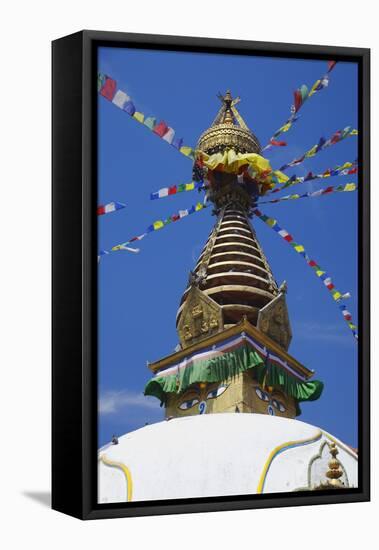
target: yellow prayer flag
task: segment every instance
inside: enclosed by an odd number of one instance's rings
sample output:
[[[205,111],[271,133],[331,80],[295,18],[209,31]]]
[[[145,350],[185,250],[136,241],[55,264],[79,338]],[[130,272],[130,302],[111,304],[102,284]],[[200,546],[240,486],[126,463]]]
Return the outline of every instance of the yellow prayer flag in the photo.
[[[293,248],[298,252],[303,252],[305,250],[303,246],[301,245],[297,245]]]
[[[202,202],[201,204],[200,202],[196,204],[195,209],[197,211],[201,210],[203,207]]]
[[[140,112],[136,111],[133,115],[133,119],[134,118],[140,122],[143,123],[144,121],[144,114]]]
[[[310,92],[308,96],[309,97],[310,97],[316,92],[316,88],[317,88],[321,81],[319,80],[317,80],[312,87]]]
[[[319,278],[320,277],[324,274],[325,274],[325,272],[321,270],[316,270],[316,274]]]
[[[342,294],[338,291],[336,291],[332,293],[332,295],[335,301],[336,300],[337,300],[341,298],[342,296]]]
[[[163,227],[164,227],[164,223],[160,220],[155,222],[154,221],[154,225],[153,223],[154,230],[157,230]]]
[[[193,182],[192,182],[188,184],[185,184],[185,190],[188,191],[193,190],[195,187]]]
[[[292,125],[292,123],[290,122],[288,123],[287,123],[280,128],[281,131],[283,132],[287,132],[290,128]]]
[[[349,135],[354,136],[354,135],[358,135],[358,131],[357,129],[353,129],[349,134]]]
[[[193,149],[191,147],[187,146],[183,146],[180,148],[180,152],[186,156],[191,156],[189,155],[193,154]]]
[[[318,145],[316,145],[312,147],[305,155],[306,158],[309,158],[315,156],[317,149]]]
[[[356,189],[356,184],[354,183],[349,183],[345,185],[344,191],[355,191]]]

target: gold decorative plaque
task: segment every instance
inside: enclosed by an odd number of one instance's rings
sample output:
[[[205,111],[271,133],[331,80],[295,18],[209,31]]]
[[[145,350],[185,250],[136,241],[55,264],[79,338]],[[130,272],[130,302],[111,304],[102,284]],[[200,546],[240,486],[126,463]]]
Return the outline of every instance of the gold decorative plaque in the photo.
[[[220,306],[197,287],[193,286],[189,292],[177,328],[179,337],[182,348],[188,347],[190,345],[223,329],[223,325],[222,310]]]
[[[292,332],[289,319],[288,311],[286,303],[285,294],[281,293],[270,302],[263,308],[260,311],[258,315],[257,328],[276,342],[284,349],[287,351],[292,338]]]

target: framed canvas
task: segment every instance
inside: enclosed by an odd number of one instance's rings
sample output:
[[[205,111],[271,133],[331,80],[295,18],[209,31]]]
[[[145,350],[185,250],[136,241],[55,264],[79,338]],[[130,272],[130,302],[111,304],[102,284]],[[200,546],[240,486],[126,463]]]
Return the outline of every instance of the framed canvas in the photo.
[[[53,482],[53,509],[84,519],[363,501],[369,500],[370,457],[369,314],[369,49],[85,31],[53,41]]]

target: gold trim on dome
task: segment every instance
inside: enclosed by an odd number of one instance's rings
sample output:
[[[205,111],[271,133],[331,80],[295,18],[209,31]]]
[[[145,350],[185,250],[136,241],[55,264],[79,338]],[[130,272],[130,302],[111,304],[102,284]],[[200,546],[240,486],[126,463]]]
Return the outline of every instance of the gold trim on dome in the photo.
[[[196,148],[206,153],[210,153],[222,151],[228,148],[232,148],[241,153],[258,153],[262,150],[260,144],[257,138],[248,130],[229,123],[223,123],[211,127],[205,131],[203,133],[200,137]]]

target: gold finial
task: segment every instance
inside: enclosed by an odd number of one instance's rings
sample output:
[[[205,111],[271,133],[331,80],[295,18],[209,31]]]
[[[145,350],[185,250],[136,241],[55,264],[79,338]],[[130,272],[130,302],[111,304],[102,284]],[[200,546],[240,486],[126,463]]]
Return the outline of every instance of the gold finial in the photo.
[[[234,124],[234,120],[231,108],[233,100],[230,90],[227,90],[226,94],[225,95],[222,99],[223,102],[225,107],[225,111],[223,123],[226,124]]]
[[[343,475],[342,467],[340,461],[336,457],[339,452],[336,445],[333,441],[329,447],[329,451],[332,458],[329,460],[328,465],[329,468],[326,473],[327,480],[325,482],[321,482],[318,486],[314,487],[314,490],[339,489],[343,489],[348,488],[340,479]]]
[[[328,479],[328,485],[335,487],[342,487],[344,486],[342,482],[339,478],[343,475],[343,470],[342,472],[341,464],[336,457],[339,452],[335,443],[333,441],[330,446],[330,453],[332,457],[328,464],[329,468],[325,475]]]
[[[224,124],[232,124],[234,123],[233,116],[230,109],[227,109],[225,113],[224,122]]]
[[[232,100],[232,96],[230,90],[227,90],[225,95],[223,99],[225,103],[227,103],[231,104]]]

